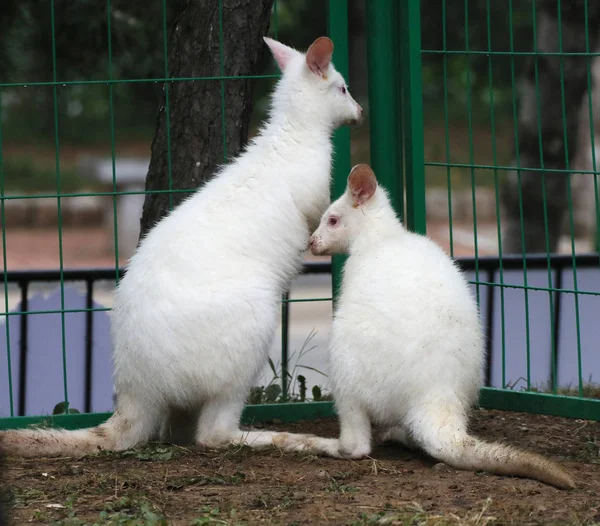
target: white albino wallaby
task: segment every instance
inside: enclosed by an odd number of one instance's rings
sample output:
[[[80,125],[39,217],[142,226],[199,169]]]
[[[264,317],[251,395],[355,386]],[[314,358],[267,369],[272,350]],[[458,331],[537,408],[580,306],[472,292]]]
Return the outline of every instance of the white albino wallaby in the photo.
[[[348,253],[342,287],[333,322],[330,349],[330,379],[341,426],[340,439],[330,439],[292,435],[274,438],[281,447],[340,457],[362,458],[371,452],[371,422],[385,427],[384,438],[424,449],[431,456],[459,469],[484,470],[496,473],[534,478],[561,488],[575,487],[571,476],[556,464],[540,456],[503,445],[484,442],[468,434],[468,410],[476,401],[483,381],[484,347],[477,306],[463,275],[441,248],[428,238],[407,231],[397,218],[384,189],[378,186],[374,173],[367,165],[356,165],[350,173],[346,193],[328,208],[310,242],[314,255]]]
[[[238,442],[257,447],[271,444],[274,433],[240,431],[239,422],[246,396],[265,365],[277,325],[281,295],[300,268],[309,237],[329,203],[332,130],[340,125],[360,122],[363,110],[350,95],[344,80],[331,63],[333,44],[327,37],[319,37],[304,54],[271,39],[264,38],[283,74],[273,94],[270,116],[260,133],[239,157],[222,169],[221,173],[162,220],[149,232],[130,261],[128,271],[117,289],[112,316],[114,375],[117,406],[113,416],[105,424],[86,430],[36,430],[0,432],[0,448],[10,455],[31,456],[82,455],[102,449],[123,450],[145,442],[161,433],[161,438],[187,440],[191,430],[198,445],[216,447]]]

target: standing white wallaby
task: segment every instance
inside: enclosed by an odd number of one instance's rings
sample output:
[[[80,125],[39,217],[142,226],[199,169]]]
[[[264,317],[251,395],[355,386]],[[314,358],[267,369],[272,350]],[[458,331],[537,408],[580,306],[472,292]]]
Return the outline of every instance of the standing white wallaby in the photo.
[[[463,275],[441,248],[428,238],[407,231],[398,220],[385,192],[377,183],[374,173],[367,165],[356,165],[350,174],[346,193],[328,208],[310,242],[314,255],[348,253],[341,291],[333,322],[330,349],[330,379],[341,424],[341,437],[334,439],[290,435],[275,438],[281,447],[340,457],[362,458],[371,452],[371,422],[385,427],[384,438],[422,448],[433,457],[459,469],[484,470],[496,473],[534,478],[561,488],[574,487],[572,477],[556,464],[540,456],[504,445],[482,442],[468,433],[468,411],[476,401],[483,382],[484,352],[483,337],[476,303]]]
[[[260,133],[239,157],[222,169],[221,173],[150,230],[130,262],[128,270],[117,289],[112,317],[114,376],[117,406],[112,418],[96,428],[75,431],[55,430],[8,431],[0,433],[0,448],[12,456],[52,456],[86,454],[102,449],[121,450],[146,442],[161,432],[162,438],[179,438],[193,427],[196,444],[213,447],[242,442],[257,447],[270,444],[274,435],[266,432],[242,432],[238,426],[246,396],[267,362],[268,352],[276,330],[281,295],[300,268],[310,233],[329,203],[332,130],[340,125],[360,122],[363,109],[351,98],[344,80],[331,63],[333,44],[329,38],[319,37],[304,54],[271,39],[264,38],[283,74],[274,91],[270,116]]]

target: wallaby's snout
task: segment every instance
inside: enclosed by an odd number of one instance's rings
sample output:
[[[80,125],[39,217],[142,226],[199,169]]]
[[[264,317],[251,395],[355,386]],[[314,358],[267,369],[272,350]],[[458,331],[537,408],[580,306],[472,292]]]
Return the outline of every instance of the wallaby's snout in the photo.
[[[357,126],[361,125],[364,119],[364,112],[362,107],[355,101],[356,110],[356,114],[355,116],[348,119],[344,124],[352,126]]]
[[[324,255],[324,250],[322,246],[321,240],[319,235],[317,235],[317,231],[312,234],[309,240],[309,244],[312,254],[316,256]]]
[[[364,120],[364,112],[362,107],[357,103],[356,103],[358,114],[357,118],[353,120],[348,124],[352,125],[356,125],[357,126],[362,124]]]

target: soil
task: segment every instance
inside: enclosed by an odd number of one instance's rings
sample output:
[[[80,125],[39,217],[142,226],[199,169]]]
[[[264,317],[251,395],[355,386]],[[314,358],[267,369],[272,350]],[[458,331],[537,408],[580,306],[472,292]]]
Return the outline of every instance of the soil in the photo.
[[[196,451],[178,447],[155,445],[119,454],[104,453],[77,459],[9,459],[6,467],[13,524],[226,524],[415,524],[542,525],[565,524],[588,525],[600,523],[600,423],[527,414],[480,410],[473,413],[472,432],[489,440],[503,440],[561,461],[577,478],[577,490],[561,491],[535,481],[454,470],[419,453],[388,444],[377,445],[370,459],[350,461],[282,453],[276,450],[258,451],[240,448],[223,451]],[[289,424],[265,424],[266,428],[337,436],[338,424],[333,418]]]

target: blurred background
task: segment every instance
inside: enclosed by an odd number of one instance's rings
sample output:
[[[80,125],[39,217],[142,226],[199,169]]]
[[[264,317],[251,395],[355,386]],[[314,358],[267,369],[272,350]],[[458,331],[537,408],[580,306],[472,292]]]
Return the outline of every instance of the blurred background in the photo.
[[[2,219],[3,245],[1,257],[4,270],[106,268],[125,265],[137,244],[144,201],[143,192],[164,90],[165,58],[171,29],[188,3],[184,0],[134,2],[113,0],[109,20],[105,0],[54,0],[54,16],[41,0],[3,0],[0,6],[0,146],[4,203]],[[527,141],[527,113],[557,116],[559,130],[569,129],[569,153],[561,143],[557,147],[565,169],[595,171],[594,133],[590,126],[588,86],[594,86],[597,41],[596,6],[586,7],[586,20],[575,14],[577,2],[563,1],[564,22],[575,31],[564,31],[564,48],[588,53],[578,62],[561,63],[560,83],[551,84],[543,74],[556,66],[550,58],[541,55],[533,68],[532,51],[539,48],[559,50],[558,32],[544,14],[557,1],[421,0],[421,16],[427,233],[454,257],[499,254],[501,189],[510,224],[510,176],[518,146],[524,159],[529,151],[551,149],[552,141],[542,133],[544,142]],[[571,217],[560,215],[557,240],[527,251],[586,252],[597,250],[597,192],[592,177],[572,178]],[[350,91],[367,112],[367,122],[351,131],[352,163],[369,162],[369,70],[367,61],[366,0],[349,0]],[[278,0],[271,16],[271,34],[288,45],[305,50],[316,37],[327,33],[327,3],[320,0]],[[303,352],[320,353],[319,357],[303,361],[319,371],[306,370],[310,385],[326,385],[324,358],[331,308],[330,302],[293,305],[290,344],[297,357]],[[85,335],[77,333],[75,313],[66,331],[58,311],[65,309],[64,290],[57,295],[57,283],[37,283],[27,290],[28,309],[39,300],[39,309],[51,311],[29,337],[29,345],[57,327],[56,375],[60,375],[60,348],[76,351]],[[253,135],[266,114],[269,95],[277,73],[273,60],[265,52],[255,73],[266,76],[254,82],[249,136]],[[292,290],[292,298],[331,296],[330,276],[299,277]],[[93,306],[110,309],[115,281],[108,279],[94,284]],[[17,283],[6,284],[2,297],[7,311],[23,308],[24,295]],[[95,352],[108,355],[110,350],[104,318],[98,319],[95,330],[103,332],[94,343]],[[22,343],[22,323],[17,317],[5,340],[17,348]],[[275,371],[265,372],[264,386],[279,372],[280,339],[272,352]],[[111,392],[107,387],[96,406],[87,409],[110,410]],[[523,94],[528,82],[540,94],[534,107]],[[45,403],[21,408],[29,414],[53,409]],[[233,32],[224,34],[224,47],[237,38]],[[73,282],[72,289],[83,294],[85,282]],[[562,85],[563,101],[550,96]],[[113,192],[113,151],[115,165],[117,196]],[[109,89],[105,79],[120,79]],[[578,79],[578,89],[571,89],[570,79]],[[40,365],[39,379],[49,373]],[[565,200],[563,189],[554,193]],[[105,384],[111,369],[106,365]],[[119,217],[115,231],[115,209]]]
[[[50,12],[36,0],[3,0],[0,10],[3,29],[0,35],[0,84],[17,83],[1,88],[3,190],[7,195],[56,194],[58,166],[61,193],[74,194],[112,190],[112,166],[100,162],[111,158],[112,144],[117,159],[131,163],[119,167],[119,191],[143,190],[163,83],[139,81],[164,77],[165,73],[162,2],[112,2],[112,59],[109,65],[105,1],[55,1],[56,51],[52,49]],[[481,0],[423,0],[421,11],[425,124],[425,161],[457,164],[450,169],[445,166],[426,166],[429,232],[449,248],[447,191],[449,177],[454,195],[455,248],[457,255],[473,254],[471,175],[478,190],[479,249],[482,254],[497,253],[496,211],[493,188],[495,182],[492,170],[477,170],[473,175],[467,164],[507,166],[513,161],[515,145],[514,103],[520,103],[512,81],[520,82],[535,43],[532,2],[516,1],[509,11],[504,3]],[[7,200],[3,227],[7,227],[7,268],[58,268],[57,199]],[[110,217],[111,198],[81,196],[63,199],[63,264],[68,267],[109,265],[115,263],[114,238]],[[319,0],[278,0],[277,5],[278,39],[300,49],[306,49],[316,36],[327,33],[326,5]],[[350,89],[368,113],[368,81],[365,0],[350,0]],[[124,197],[120,264],[124,263],[137,243],[136,217],[144,199],[134,195]],[[250,136],[264,118],[273,78],[255,82]],[[369,162],[369,122],[352,131],[352,162]],[[578,246],[590,248],[595,238],[593,205],[590,218],[582,219],[577,238]],[[186,2],[173,0],[166,4],[167,32]],[[108,77],[109,67],[113,78],[125,81],[113,85],[114,126],[111,126],[108,86],[101,81]],[[38,83],[52,80],[55,63],[57,80],[66,82],[57,88],[57,108],[54,104],[53,86]],[[273,61],[265,55],[260,68],[260,74],[277,74]],[[583,99],[566,100],[568,113],[578,111]],[[439,53],[443,49],[482,52],[477,55]],[[486,49],[518,52],[514,55],[500,54],[489,59]],[[500,184],[504,181],[505,171],[495,173]],[[571,250],[567,240],[557,250]]]

